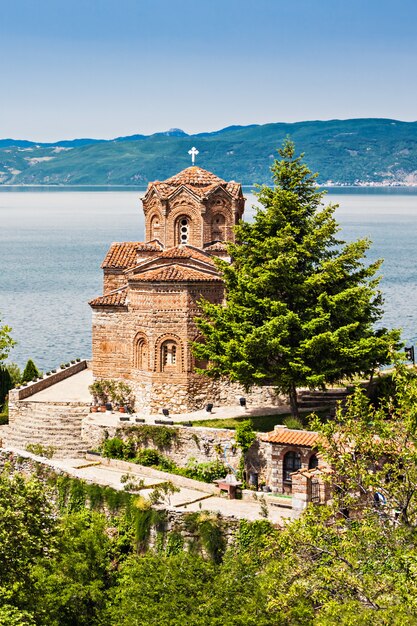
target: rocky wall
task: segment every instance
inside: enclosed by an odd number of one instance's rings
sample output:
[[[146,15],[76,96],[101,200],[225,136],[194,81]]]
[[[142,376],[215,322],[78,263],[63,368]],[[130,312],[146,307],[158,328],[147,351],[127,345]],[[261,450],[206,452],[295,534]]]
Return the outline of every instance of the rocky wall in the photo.
[[[176,435],[171,446],[162,450],[153,444],[151,439],[141,447],[157,449],[178,465],[184,467],[190,459],[194,459],[199,463],[203,463],[220,460],[231,466],[234,470],[238,469],[241,452],[234,444],[234,431],[226,429],[220,429],[200,427],[164,426],[162,427],[175,429]],[[85,417],[82,423],[82,440],[87,442],[90,448],[95,449],[99,447],[106,436],[111,438],[117,436],[126,439],[135,436],[135,431],[140,433],[141,426],[123,423],[118,426],[110,427],[98,424],[90,417]],[[249,471],[258,474],[260,481],[266,481],[271,472],[269,462],[271,444],[261,440],[261,436],[259,433],[256,440],[246,455],[246,465]]]

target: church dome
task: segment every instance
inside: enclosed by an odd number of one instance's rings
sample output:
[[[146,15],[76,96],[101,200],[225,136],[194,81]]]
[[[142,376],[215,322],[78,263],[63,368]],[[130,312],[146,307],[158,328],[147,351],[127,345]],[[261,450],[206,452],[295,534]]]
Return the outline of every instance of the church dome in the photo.
[[[170,178],[164,181],[167,184],[175,186],[184,185],[198,186],[199,187],[210,186],[214,184],[225,184],[225,181],[212,173],[197,166],[192,166],[187,168]]]
[[[227,191],[232,197],[238,198],[241,194],[241,185],[233,181],[227,182],[214,174],[197,166],[192,166],[183,170],[177,174],[163,181],[157,181],[149,183],[145,198],[150,193],[152,189],[156,189],[158,194],[162,198],[168,198],[178,190],[178,188],[183,186],[188,188],[201,198],[207,195],[217,188],[221,187]]]

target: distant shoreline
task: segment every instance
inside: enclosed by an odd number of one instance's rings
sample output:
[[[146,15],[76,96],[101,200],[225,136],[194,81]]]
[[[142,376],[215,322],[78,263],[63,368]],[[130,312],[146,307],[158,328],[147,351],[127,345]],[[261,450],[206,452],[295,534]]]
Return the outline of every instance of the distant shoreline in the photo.
[[[145,191],[148,185],[122,185],[84,184],[70,184],[66,185],[60,184],[14,184],[0,183],[0,192],[3,190],[25,190],[32,189],[58,191],[73,191],[78,189],[82,191],[94,190],[113,191],[135,190],[140,191]],[[335,183],[328,182],[317,185],[318,188],[331,190],[368,189],[403,190],[417,190],[417,183],[406,184],[400,183],[391,184],[374,182],[364,182],[355,184]],[[242,187],[247,190],[254,190],[256,186],[262,183],[254,183],[252,184],[242,184]],[[264,183],[268,185],[273,183]]]

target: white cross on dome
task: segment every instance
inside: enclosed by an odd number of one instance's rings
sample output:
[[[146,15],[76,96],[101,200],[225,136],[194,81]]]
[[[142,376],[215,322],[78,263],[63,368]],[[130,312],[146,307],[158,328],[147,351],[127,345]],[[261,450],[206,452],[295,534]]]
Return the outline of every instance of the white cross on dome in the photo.
[[[192,161],[193,166],[195,162],[195,155],[196,157],[199,153],[199,151],[194,147],[192,147],[188,152],[188,153],[191,157]]]

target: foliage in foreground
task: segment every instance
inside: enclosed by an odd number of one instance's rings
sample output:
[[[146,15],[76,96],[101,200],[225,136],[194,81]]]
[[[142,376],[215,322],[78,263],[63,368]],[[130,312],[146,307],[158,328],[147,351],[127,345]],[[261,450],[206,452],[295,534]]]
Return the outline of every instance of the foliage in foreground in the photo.
[[[184,536],[174,530],[166,536],[157,529],[163,527],[163,512],[145,507],[128,494],[108,495],[105,506],[109,515],[85,509],[85,497],[88,492],[90,504],[104,502],[99,486],[87,486],[66,477],[57,477],[59,497],[54,499],[59,509],[51,505],[51,492],[36,479],[26,479],[3,472],[0,479],[0,624],[38,626],[180,626],[184,624],[218,626],[291,626],[295,625],[396,626],[416,623],[417,607],[417,378],[404,370],[395,374],[391,394],[374,409],[360,389],[352,396],[344,413],[338,413],[337,423],[314,424],[322,432],[321,453],[332,464],[335,489],[332,506],[311,506],[300,519],[277,531],[265,520],[255,522],[240,521],[233,546],[227,549],[220,521],[204,511],[190,514],[186,522],[187,533],[199,532],[199,540],[185,549]],[[158,536],[153,550],[143,551],[149,537],[152,524]],[[122,501],[132,509],[115,514]]]
[[[271,384],[289,396],[293,416],[298,414],[297,387],[322,388],[327,384],[351,377],[354,373],[371,374],[378,365],[389,363],[399,340],[399,332],[375,327],[382,315],[382,298],[376,274],[382,261],[366,264],[366,253],[371,243],[366,239],[346,243],[337,239],[339,227],[334,217],[335,205],[322,206],[324,193],[316,187],[316,177],[295,153],[294,145],[287,140],[279,153],[282,160],[274,162],[271,169],[275,187],[262,186],[257,193],[261,208],[257,208],[253,223],[241,222],[236,228],[236,243],[228,245],[233,264],[220,260],[216,261],[224,279],[226,295],[226,306],[202,301],[203,315],[196,321],[205,341],[193,344],[196,358],[209,361],[209,367],[201,372],[212,377],[226,376],[248,387],[258,384]]]

